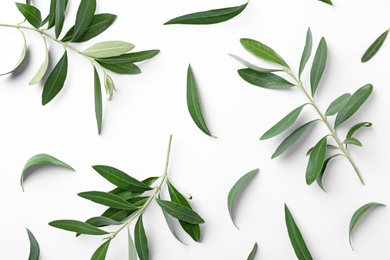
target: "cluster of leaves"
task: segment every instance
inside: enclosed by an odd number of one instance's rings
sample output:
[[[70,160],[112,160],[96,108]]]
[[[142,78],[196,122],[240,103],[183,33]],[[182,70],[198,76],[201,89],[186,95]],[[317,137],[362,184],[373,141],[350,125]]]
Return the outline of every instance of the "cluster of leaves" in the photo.
[[[129,230],[128,236],[129,248],[129,259],[137,259],[136,251],[140,260],[145,260],[149,259],[149,252],[148,241],[143,222],[143,215],[151,202],[156,201],[161,208],[168,225],[174,236],[180,241],[174,230],[173,218],[178,220],[182,229],[196,241],[200,241],[201,235],[200,225],[205,222],[192,208],[186,197],[176,189],[174,185],[169,181],[167,173],[171,140],[170,138],[166,167],[163,175],[159,177],[151,177],[141,181],[134,178],[120,170],[109,166],[96,165],[92,168],[108,181],[117,187],[109,192],[97,191],[92,191],[82,192],[77,195],[83,198],[108,207],[100,216],[93,217],[85,221],[71,220],[56,220],[49,223],[50,226],[77,233],[78,236],[82,234],[91,235],[106,235],[105,241],[94,253],[91,259],[105,259],[109,246],[111,242],[122,229],[129,228],[130,224],[137,219],[134,229],[134,244]],[[163,184],[167,184],[167,188],[170,196],[170,200],[164,200],[160,198],[160,194]],[[116,231],[112,232],[105,231],[100,227],[111,226],[120,226]],[[160,178],[160,183],[155,187],[150,186]]]
[[[372,85],[368,84],[360,88],[353,94],[346,93],[335,99],[328,107],[325,113],[321,112],[315,100],[315,95],[325,69],[327,60],[327,46],[326,41],[323,37],[319,44],[314,57],[311,69],[310,76],[311,94],[306,91],[301,80],[301,75],[311,55],[313,41],[310,27],[307,32],[306,42],[300,63],[298,76],[294,75],[289,66],[282,57],[269,47],[262,43],[255,40],[245,38],[241,40],[242,46],[250,53],[263,60],[272,62],[282,67],[275,69],[267,69],[256,66],[234,55],[231,56],[236,59],[248,68],[237,70],[240,77],[251,84],[263,88],[280,90],[292,88],[300,89],[304,94],[308,100],[308,102],[297,107],[278,122],[261,136],[259,140],[265,140],[278,135],[290,128],[296,121],[304,107],[308,105],[314,108],[317,113],[319,118],[310,121],[298,127],[287,136],[278,147],[272,156],[274,158],[280,156],[295,144],[311,126],[320,121],[324,123],[329,131],[329,133],[323,137],[306,153],[310,155],[306,171],[306,181],[308,185],[312,184],[316,179],[322,188],[322,178],[329,161],[339,156],[346,157],[353,167],[362,183],[364,183],[357,168],[351,158],[348,149],[348,145],[362,146],[361,142],[354,136],[355,132],[362,127],[368,127],[373,124],[366,122],[358,123],[349,130],[343,141],[340,140],[336,132],[339,127],[358,111],[370,95],[373,89]],[[292,78],[295,82],[293,83],[275,73],[283,73]],[[329,118],[329,117],[336,116],[333,127],[330,123]],[[338,153],[331,153],[332,150],[338,150]],[[333,139],[333,144],[329,142],[329,139]]]
[[[378,37],[369,47],[365,52],[362,57],[361,60],[362,63],[369,61],[379,50],[382,46],[386,39],[390,28],[389,28]]]
[[[28,27],[20,25],[1,25],[3,26],[16,28],[22,33],[24,41],[24,45],[21,56],[15,67],[10,71],[1,75],[9,74],[19,67],[25,58],[27,46],[25,36],[21,29],[31,30],[40,34],[43,38],[46,50],[46,55],[43,62],[38,71],[29,84],[32,85],[41,81],[47,72],[49,61],[49,54],[46,39],[49,39],[60,44],[65,48],[65,52],[49,74],[44,84],[42,95],[42,105],[48,104],[62,90],[67,76],[68,68],[68,60],[67,49],[72,50],[86,58],[92,63],[94,79],[95,113],[99,135],[101,131],[103,115],[102,95],[100,79],[97,72],[97,68],[101,69],[104,75],[104,84],[109,100],[111,99],[113,94],[116,90],[115,85],[111,77],[106,70],[121,74],[137,74],[142,73],[140,69],[135,63],[147,60],[158,54],[160,50],[152,50],[128,53],[135,47],[131,43],[120,41],[108,41],[98,43],[81,52],[69,44],[85,42],[99,35],[111,26],[116,18],[116,15],[105,13],[99,14],[95,14],[96,8],[96,0],[82,0],[79,5],[74,26],[71,27],[62,39],[59,38],[62,32],[65,19],[65,16],[68,0],[51,0],[50,11],[46,18],[42,19],[41,11],[29,1],[24,4],[20,3],[16,3],[17,8],[25,18],[33,27]],[[45,31],[54,27],[55,37]],[[43,28],[46,24],[47,28]]]

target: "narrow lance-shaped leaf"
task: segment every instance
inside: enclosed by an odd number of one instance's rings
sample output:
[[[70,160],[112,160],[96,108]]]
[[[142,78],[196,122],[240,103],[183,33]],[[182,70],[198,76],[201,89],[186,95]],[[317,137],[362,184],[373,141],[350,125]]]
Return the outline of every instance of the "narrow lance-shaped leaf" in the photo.
[[[96,217],[93,217],[88,219],[85,223],[89,224],[95,227],[102,227],[112,225],[121,225],[122,223],[106,217],[100,216]],[[76,236],[77,237],[81,235],[82,234],[77,233]]]
[[[97,125],[98,130],[98,134],[102,133],[101,132],[103,116],[103,112],[102,97],[101,85],[98,73],[97,72],[96,67],[94,67],[94,92],[95,114]]]
[[[375,207],[382,206],[386,206],[383,204],[375,202],[370,202],[372,203],[368,203],[359,208],[353,215],[350,222],[349,229],[349,242],[352,249],[354,250],[352,243],[352,233],[356,225],[359,221],[367,212],[369,210]]]
[[[126,200],[130,199],[131,198],[139,197],[142,193],[138,192],[133,192],[119,188],[116,188],[108,192],[111,193],[120,197]],[[151,186],[156,180],[160,178],[161,177],[150,177],[146,179],[141,182],[147,186]]]
[[[283,78],[279,76],[272,73],[266,73],[255,71],[251,69],[239,69],[238,72],[241,78],[245,80],[247,82],[253,85],[268,89],[284,89],[289,88],[294,86],[294,85]]]
[[[311,70],[310,80],[311,86],[311,91],[313,98],[315,94],[323,74],[326,66],[327,58],[327,44],[325,38],[322,37],[319,44],[314,58],[313,63]]]
[[[60,35],[62,31],[65,18],[66,1],[64,0],[58,0],[56,1],[55,10],[55,33],[57,39]]]
[[[255,243],[253,248],[247,259],[248,260],[254,260],[257,252],[258,246],[258,245],[259,244]]]
[[[200,130],[206,134],[210,136],[212,136],[207,126],[202,113],[201,106],[199,98],[198,93],[196,82],[192,71],[191,65],[188,66],[187,79],[187,104],[188,110],[193,120]]]
[[[327,4],[332,5],[333,5],[332,1],[330,0],[318,0],[320,1]]]
[[[0,76],[3,76],[11,73],[17,69],[22,63],[24,60],[26,56],[27,50],[27,46],[25,34],[21,31],[19,30],[21,33],[23,37],[23,46],[21,54],[18,61],[17,62],[13,68],[9,71],[5,73],[0,74]]]
[[[326,170],[327,166],[331,160],[339,156],[342,156],[342,154],[335,154],[327,158],[324,162],[323,166],[319,175],[316,180],[316,181],[319,186],[323,191],[327,192],[324,187],[323,184],[323,177]]]
[[[40,255],[40,248],[38,243],[36,239],[32,233],[29,229],[26,229],[27,231],[28,236],[30,244],[30,251],[29,255],[28,260],[38,260]]]
[[[172,235],[180,242],[185,245],[186,245],[179,237],[176,232],[175,227],[173,222],[173,218],[162,208],[161,208],[164,218],[165,219],[169,229]],[[182,223],[187,223],[189,225],[194,225],[186,222],[184,222]],[[159,194],[158,198],[161,199]]]
[[[312,29],[308,28],[306,36],[306,41],[305,45],[301,58],[299,69],[299,77],[301,77],[301,75],[311,55],[312,49],[312,35],[311,30]]]
[[[196,224],[203,224],[204,220],[194,211],[186,207],[174,202],[163,200],[156,198],[156,200],[160,207],[162,207],[166,212],[167,213],[173,217],[179,220],[182,220],[189,223]]]
[[[20,180],[20,184],[24,192],[24,188],[23,183],[25,178],[26,173],[31,167],[41,165],[53,165],[63,167],[71,170],[74,171],[74,169],[69,165],[48,154],[37,154],[29,159],[24,166],[22,172]]]
[[[338,146],[332,145],[327,144],[327,149],[340,149]],[[310,155],[314,148],[315,147],[312,147],[307,151],[306,156]]]
[[[259,67],[237,56],[232,54],[228,54],[232,57],[239,62],[244,65],[248,68],[255,71],[260,72],[266,73],[269,72],[273,72],[282,71],[279,69],[267,69]]]
[[[136,250],[138,254],[140,260],[149,260],[149,253],[148,242],[143,223],[142,216],[143,215],[140,215],[136,223],[134,230],[135,244]]]
[[[50,226],[68,231],[74,232],[82,234],[93,235],[104,235],[109,234],[109,233],[93,226],[83,222],[75,220],[57,220],[49,223]]]
[[[139,207],[143,206],[148,199],[150,197],[136,197],[126,200],[130,203],[138,208],[135,210],[118,209],[112,208],[108,208],[101,216],[106,217],[116,221],[121,222],[127,219],[129,216],[137,211]]]
[[[146,50],[148,51],[135,52],[122,54],[122,55],[114,57],[104,58],[98,59],[98,62],[103,62],[107,64],[129,63],[132,63],[141,62],[154,57],[155,56],[161,51],[157,50]]]
[[[74,32],[73,39],[76,39],[83,34],[88,27],[91,23],[93,19],[96,9],[96,0],[82,0],[80,3],[77,13],[76,20],[74,28]]]
[[[271,48],[264,44],[255,40],[246,38],[242,38],[240,41],[242,45],[247,51],[260,58],[269,61],[273,62],[282,66],[285,67],[289,68],[289,67],[282,57],[278,54]]]
[[[81,52],[81,54],[91,57],[96,58],[104,58],[122,55],[123,54],[133,49],[134,45],[130,43],[122,41],[107,41],[103,42],[97,43],[92,46]]]
[[[106,69],[119,74],[126,74],[131,75],[140,74],[141,72],[140,68],[134,64],[132,63],[119,63],[115,64],[111,63],[106,63],[98,60],[97,62],[103,67]]]
[[[307,247],[299,229],[295,222],[295,221],[288,208],[286,204],[285,205],[285,220],[290,240],[296,255],[299,260],[311,260],[313,259]]]
[[[106,91],[106,95],[108,96],[108,100],[111,100],[113,96],[115,90],[115,92],[117,91],[115,85],[115,84],[112,79],[109,75],[105,73],[104,76],[104,84]]]
[[[97,191],[90,191],[88,192],[82,192],[77,195],[81,197],[92,201],[99,204],[118,209],[136,210],[138,208],[137,207],[116,195],[109,193]]]
[[[233,212],[236,199],[241,190],[248,181],[252,179],[254,175],[256,175],[259,171],[259,169],[255,169],[251,171],[242,176],[233,186],[230,190],[228,195],[227,202],[229,214],[232,221],[234,225],[238,228],[234,221],[234,216]]]
[[[220,9],[216,9],[205,11],[198,12],[185,15],[172,19],[165,23],[163,25],[176,24],[192,24],[196,25],[213,24],[223,22],[228,20],[236,16],[242,12],[246,7],[248,3],[242,5],[233,7],[229,7]]]
[[[38,30],[42,23],[42,19],[40,10],[34,6],[28,4],[16,3],[15,3],[18,9],[23,15],[30,24]]]
[[[332,116],[336,114],[347,104],[351,97],[351,94],[347,93],[346,93],[335,99],[329,106],[326,111],[325,116]]]
[[[139,259],[137,257],[136,249],[132,238],[131,235],[129,228],[129,225],[127,229],[128,235],[128,260],[135,260]]]
[[[354,133],[358,130],[363,127],[371,127],[372,125],[372,123],[368,122],[363,122],[359,123],[351,127],[346,136],[346,138],[351,137],[352,137]]]
[[[52,28],[55,24],[55,20],[56,8],[57,0],[51,0],[50,2],[50,6],[48,20],[48,29]]]
[[[39,69],[35,75],[31,80],[29,83],[29,85],[33,85],[38,83],[44,76],[48,68],[49,60],[49,54],[46,39],[43,37],[44,42],[45,46],[45,58],[42,64]]]
[[[373,88],[372,84],[367,84],[356,91],[351,97],[347,104],[341,109],[337,115],[335,122],[334,128],[336,128],[339,126],[352,116],[364,103],[368,98],[372,92]]]
[[[327,136],[325,136],[315,145],[310,155],[306,171],[306,182],[309,186],[310,185],[317,179],[320,174],[323,167],[326,155],[327,147]]]
[[[260,140],[265,140],[273,137],[283,132],[289,128],[296,121],[300,114],[303,108],[303,107],[308,104],[303,104],[305,105],[300,106],[292,111],[272,127],[263,134],[260,138]]]
[[[345,144],[349,144],[362,147],[363,146],[361,142],[357,139],[353,137],[349,137],[347,138],[342,142]]]
[[[366,62],[370,60],[379,50],[387,37],[389,30],[387,30],[379,36],[369,47],[365,52],[362,57],[361,60],[361,62]]]
[[[100,246],[94,253],[91,258],[91,260],[105,260],[106,258],[107,253],[111,240],[112,239],[109,239]]]
[[[273,159],[281,155],[282,154],[298,141],[301,136],[307,131],[314,122],[319,121],[317,120],[313,120],[301,126],[295,130],[285,139],[283,141],[278,147],[274,153],[271,158]]]
[[[67,53],[65,50],[65,52],[46,80],[43,90],[42,95],[42,105],[45,105],[49,103],[62,89],[64,85],[67,76],[68,64],[68,60]]]

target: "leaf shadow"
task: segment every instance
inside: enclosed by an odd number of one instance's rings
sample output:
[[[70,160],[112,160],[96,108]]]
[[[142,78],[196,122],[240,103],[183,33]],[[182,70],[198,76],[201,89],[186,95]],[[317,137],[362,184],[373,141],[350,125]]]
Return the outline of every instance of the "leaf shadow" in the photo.
[[[42,169],[45,168],[45,171],[40,171],[43,172],[47,172],[58,171],[58,169],[66,169],[64,168],[59,166],[48,164],[42,164],[40,165],[36,165],[32,166],[25,171],[23,175],[23,182],[24,182],[29,178],[32,173],[38,172]]]

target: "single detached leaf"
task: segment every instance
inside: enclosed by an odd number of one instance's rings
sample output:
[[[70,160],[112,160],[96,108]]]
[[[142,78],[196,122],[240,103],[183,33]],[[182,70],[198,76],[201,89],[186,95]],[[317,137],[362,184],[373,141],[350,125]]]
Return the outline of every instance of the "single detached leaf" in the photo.
[[[238,72],[241,78],[253,85],[268,89],[284,89],[289,88],[294,86],[294,85],[283,78],[279,76],[272,73],[266,73],[255,71],[251,69],[239,69]]]
[[[91,258],[91,260],[105,260],[106,258],[107,253],[111,240],[112,239],[109,239],[100,246],[94,253]]]
[[[299,260],[311,260],[313,259],[307,247],[299,229],[295,222],[293,217],[290,212],[286,204],[285,205],[285,220],[290,240],[296,255]]]
[[[332,0],[318,0],[320,1],[327,4],[332,5],[334,4],[330,1]]]
[[[30,24],[38,30],[42,23],[42,19],[40,10],[34,6],[28,4],[16,3],[15,3],[18,9],[23,15]]]
[[[325,38],[322,37],[319,44],[314,58],[313,63],[311,70],[310,80],[311,84],[311,91],[313,98],[323,74],[326,66],[327,58],[327,44]]]
[[[92,201],[99,204],[118,209],[136,210],[138,208],[137,207],[116,195],[109,193],[97,191],[90,191],[88,192],[82,192],[77,195],[81,197]]]
[[[308,28],[306,36],[306,41],[305,45],[301,58],[299,70],[299,77],[300,77],[311,55],[312,49],[312,40],[313,42],[311,30],[312,29]]]
[[[36,84],[42,79],[46,72],[48,68],[49,60],[49,53],[48,51],[46,39],[43,37],[44,42],[45,46],[45,58],[42,64],[39,69],[35,75],[29,83],[29,85],[33,85]]]
[[[55,34],[57,39],[60,35],[63,28],[64,21],[65,19],[66,1],[64,0],[58,0],[56,1],[55,10]]]
[[[352,243],[352,233],[356,225],[359,221],[367,212],[369,210],[375,207],[382,206],[386,206],[383,204],[375,202],[370,202],[372,203],[368,203],[359,208],[353,215],[350,222],[349,229],[349,242],[351,246],[352,249],[354,250]]]
[[[21,54],[18,61],[17,62],[13,68],[9,71],[5,73],[0,74],[0,76],[3,76],[11,73],[17,69],[22,63],[24,60],[26,56],[27,50],[27,46],[25,34],[21,31],[19,30],[21,33],[22,34],[24,43]]]
[[[34,166],[43,165],[54,165],[62,167],[75,171],[71,166],[65,163],[50,155],[46,154],[37,154],[29,159],[24,166],[22,172],[20,182],[22,189],[24,192],[24,188],[23,184],[25,177],[25,175],[28,170],[29,169]]]
[[[342,142],[345,144],[350,144],[362,147],[363,146],[361,142],[357,139],[353,137],[349,137],[347,138]]]
[[[334,128],[336,129],[339,126],[352,116],[364,103],[368,98],[372,92],[373,88],[372,84],[367,84],[359,89],[353,94],[348,102],[340,111],[337,115],[335,122]]]
[[[129,63],[131,63],[139,62],[152,58],[157,55],[160,51],[158,50],[149,50],[145,51],[129,53],[126,53],[119,56],[107,58],[98,59],[97,61],[99,62],[103,62],[107,64]]]
[[[27,230],[28,237],[30,242],[30,251],[29,255],[28,260],[39,260],[40,252],[40,248],[38,243],[36,239],[32,233],[29,229],[25,229]]]
[[[263,134],[260,138],[260,140],[265,140],[273,137],[281,133],[289,128],[297,119],[301,112],[303,108],[306,104],[303,105],[295,109],[287,115],[272,127]]]
[[[318,178],[323,167],[326,155],[327,147],[327,136],[325,136],[315,145],[310,155],[307,167],[306,174],[306,182],[309,186],[310,185]]]
[[[93,19],[96,9],[96,0],[82,0],[80,3],[77,13],[76,20],[74,28],[74,32],[73,39],[77,39],[79,37],[84,33],[91,23]]]
[[[140,68],[134,64],[132,63],[120,63],[114,64],[110,63],[106,63],[98,60],[97,62],[103,67],[113,72],[120,74],[126,74],[131,75],[140,74],[141,72]]]
[[[246,38],[242,38],[240,41],[243,47],[249,52],[257,57],[280,65],[284,67],[289,68],[289,67],[282,57],[278,54],[271,48],[264,44],[255,40]]]
[[[313,120],[301,126],[295,130],[285,139],[283,141],[278,147],[274,153],[271,158],[273,159],[284,153],[287,150],[298,141],[301,136],[310,128],[313,123],[317,121],[318,120]]]
[[[137,257],[136,249],[132,238],[131,235],[129,228],[129,225],[127,229],[128,233],[128,260],[135,260],[139,259]]]
[[[232,57],[239,62],[244,65],[248,68],[255,71],[266,73],[270,72],[274,72],[281,71],[280,69],[267,69],[259,67],[237,56],[232,54],[228,54]]]
[[[157,203],[159,204],[161,208],[163,208],[166,212],[167,213],[173,217],[179,220],[182,220],[189,223],[196,224],[200,224],[205,223],[203,219],[194,211],[180,204],[174,202],[163,200],[156,198]]]
[[[45,105],[51,101],[62,89],[64,85],[67,76],[68,64],[68,60],[67,53],[65,50],[65,52],[46,80],[43,90],[42,95],[42,105]]]
[[[361,60],[362,63],[369,61],[379,50],[387,37],[389,30],[387,30],[379,36],[365,52],[362,57]]]
[[[212,24],[223,22],[228,20],[236,16],[242,12],[246,7],[248,3],[238,6],[219,9],[215,9],[206,11],[198,12],[185,15],[172,19],[165,23],[163,25],[176,24],[191,24],[195,25]]]
[[[187,79],[187,104],[188,110],[193,120],[200,130],[206,134],[210,136],[212,136],[207,126],[202,113],[201,106],[199,98],[198,93],[196,82],[191,68],[191,65],[188,66]]]
[[[352,137],[354,133],[358,130],[363,127],[371,127],[372,125],[372,123],[368,122],[362,122],[360,123],[359,123],[351,127],[346,136],[347,138]]]
[[[258,245],[259,244],[255,243],[253,248],[247,259],[248,260],[254,260],[257,252],[258,246]]]
[[[134,230],[135,244],[136,250],[138,254],[140,260],[149,260],[149,253],[148,242],[145,231],[142,218],[142,214],[138,219],[135,226]]]
[[[326,111],[325,116],[332,116],[336,114],[347,104],[351,97],[351,94],[347,93],[346,93],[337,98],[331,103]]]
[[[93,166],[93,168],[96,171],[103,177],[113,184],[122,189],[127,190],[133,192],[144,192],[148,190],[151,190],[152,188],[139,181],[123,172],[113,167],[100,165]]]
[[[102,96],[101,85],[98,73],[97,72],[96,67],[94,67],[94,91],[95,111],[95,115],[98,129],[98,133],[100,136],[102,126],[103,114]]]
[[[123,54],[133,49],[134,45],[130,43],[121,41],[105,41],[107,42],[103,42],[97,43],[83,51],[81,54],[91,57],[96,58],[104,58],[118,56]]]
[[[236,199],[238,195],[243,187],[248,181],[252,179],[252,177],[258,173],[260,169],[256,169],[247,173],[240,178],[233,186],[229,192],[227,200],[228,209],[230,217],[234,225],[238,228],[234,221],[233,212]]]
[[[95,235],[104,235],[109,234],[109,233],[93,226],[83,222],[75,220],[57,220],[49,223],[50,226],[68,231],[74,232],[82,234]]]

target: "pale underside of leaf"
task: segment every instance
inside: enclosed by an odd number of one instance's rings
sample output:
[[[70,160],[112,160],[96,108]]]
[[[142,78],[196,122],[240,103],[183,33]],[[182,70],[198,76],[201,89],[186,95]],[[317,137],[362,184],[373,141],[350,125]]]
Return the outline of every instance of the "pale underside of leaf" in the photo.
[[[27,44],[25,34],[21,31],[19,30],[21,33],[23,37],[23,46],[21,54],[19,58],[19,59],[14,67],[9,71],[5,73],[0,74],[0,76],[3,76],[11,73],[17,69],[22,63],[24,60],[26,56],[27,50]]]
[[[44,42],[45,46],[45,58],[42,64],[36,74],[31,80],[29,83],[29,85],[33,85],[38,83],[44,76],[48,68],[49,60],[49,54],[48,50],[47,43],[46,39],[43,37]]]
[[[237,56],[232,54],[229,54],[230,56],[248,68],[255,71],[267,73],[268,72],[275,72],[282,71],[279,69],[267,69],[259,67]]]

